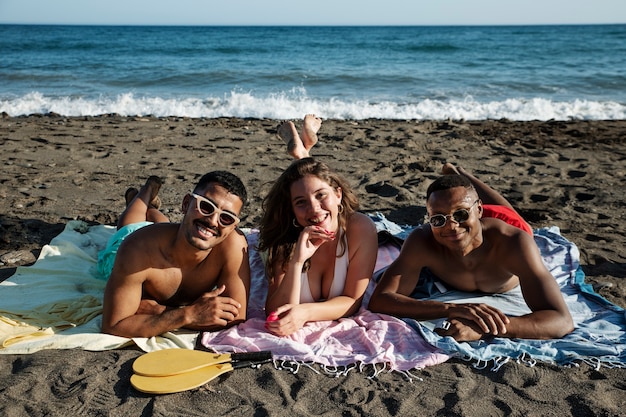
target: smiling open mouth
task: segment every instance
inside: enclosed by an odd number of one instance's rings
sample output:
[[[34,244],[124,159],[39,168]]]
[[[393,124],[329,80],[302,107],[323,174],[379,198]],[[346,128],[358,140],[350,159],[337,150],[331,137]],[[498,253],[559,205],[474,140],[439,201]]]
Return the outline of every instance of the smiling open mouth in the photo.
[[[196,220],[195,225],[197,229],[200,233],[201,234],[208,237],[215,236],[219,236],[219,231],[214,228],[201,221],[197,221]]]

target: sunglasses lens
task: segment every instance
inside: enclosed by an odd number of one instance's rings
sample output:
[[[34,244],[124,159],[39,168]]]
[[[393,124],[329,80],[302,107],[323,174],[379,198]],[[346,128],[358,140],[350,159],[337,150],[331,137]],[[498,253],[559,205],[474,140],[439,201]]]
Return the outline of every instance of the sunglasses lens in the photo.
[[[213,214],[215,210],[215,208],[213,205],[206,201],[199,200],[199,209],[201,213],[205,216],[209,216]]]
[[[439,215],[435,215],[429,218],[429,222],[432,227],[439,228],[445,226],[448,217],[440,214]],[[469,219],[469,211],[465,209],[461,209],[454,212],[451,216],[453,220],[457,223],[463,223]]]
[[[455,211],[452,215],[453,219],[458,223],[462,223],[468,220],[469,216],[469,214],[468,210],[462,209]]]
[[[220,222],[225,226],[229,226],[235,223],[237,221],[236,220],[233,216],[226,213],[221,213],[219,219],[220,217]]]
[[[446,217],[442,215],[435,215],[431,217],[430,216],[429,222],[433,227],[437,228],[442,227],[445,225],[446,221]]]

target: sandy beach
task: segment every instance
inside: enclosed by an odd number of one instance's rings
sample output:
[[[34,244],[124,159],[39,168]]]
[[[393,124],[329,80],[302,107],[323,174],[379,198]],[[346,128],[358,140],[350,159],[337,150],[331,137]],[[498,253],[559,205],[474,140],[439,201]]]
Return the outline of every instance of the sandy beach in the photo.
[[[381,416],[393,415],[502,416],[621,416],[626,406],[626,369],[594,368],[583,363],[578,367],[508,363],[499,370],[479,369],[458,359],[413,372],[412,381],[400,373],[385,373],[370,379],[371,372],[352,371],[343,377],[332,377],[304,367],[296,374],[269,366],[234,371],[199,389],[165,396],[144,395],[131,388],[129,380],[133,360],[143,352],[132,348],[100,352],[47,350],[28,355],[0,355],[0,416],[130,415]],[[558,225],[563,236],[578,246],[586,279],[604,298],[626,308],[626,121],[423,121],[375,119],[354,121],[324,120],[314,154],[348,178],[358,194],[363,213],[380,212],[398,224],[420,225],[425,214],[425,188],[439,173],[444,161],[463,166],[505,195],[534,228]],[[124,206],[123,192],[130,186],[140,186],[150,174],[164,178],[161,196],[163,211],[174,221],[181,219],[181,199],[203,173],[222,168],[238,174],[247,186],[250,199],[243,211],[242,227],[256,227],[261,214],[261,200],[271,182],[291,162],[283,142],[274,135],[280,121],[264,119],[206,119],[105,116],[69,118],[56,115],[11,117],[5,114],[0,116],[0,280],[11,277],[17,266],[33,264],[43,246],[62,231],[68,220],[79,219],[92,223],[113,224]]]

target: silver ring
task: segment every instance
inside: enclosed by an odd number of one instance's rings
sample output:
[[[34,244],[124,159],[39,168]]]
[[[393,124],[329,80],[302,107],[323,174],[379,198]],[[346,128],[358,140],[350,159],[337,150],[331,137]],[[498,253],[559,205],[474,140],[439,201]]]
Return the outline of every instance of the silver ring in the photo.
[[[446,320],[444,320],[441,324],[441,328],[443,328],[445,330],[449,330],[450,326],[450,322],[449,322]]]

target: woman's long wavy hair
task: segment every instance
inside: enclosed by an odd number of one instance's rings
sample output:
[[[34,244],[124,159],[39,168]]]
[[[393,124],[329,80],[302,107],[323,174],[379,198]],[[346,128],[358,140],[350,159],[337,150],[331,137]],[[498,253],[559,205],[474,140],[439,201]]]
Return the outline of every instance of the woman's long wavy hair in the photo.
[[[342,196],[340,212],[338,216],[339,228],[345,231],[348,220],[358,209],[358,199],[347,181],[333,171],[324,163],[309,157],[294,161],[280,176],[274,183],[262,202],[263,214],[260,225],[258,250],[267,252],[267,258],[265,266],[268,279],[272,282],[275,272],[274,267],[278,265],[285,271],[286,265],[292,257],[294,249],[302,227],[296,227],[297,222],[292,207],[290,189],[292,184],[308,175],[314,176],[327,183],[335,190],[341,188]],[[348,246],[344,232],[341,237],[341,257],[345,252]],[[309,266],[311,261],[307,260],[305,271]]]

